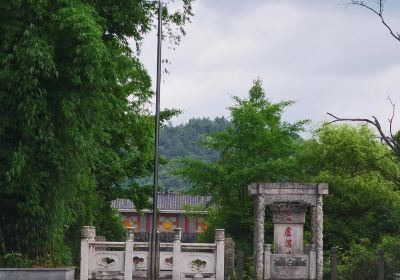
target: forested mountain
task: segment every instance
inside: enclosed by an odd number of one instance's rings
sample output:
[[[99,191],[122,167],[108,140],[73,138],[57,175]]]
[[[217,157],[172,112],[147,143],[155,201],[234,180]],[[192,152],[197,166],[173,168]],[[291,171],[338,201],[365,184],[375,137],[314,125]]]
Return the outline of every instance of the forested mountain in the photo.
[[[191,157],[199,158],[211,161],[216,160],[218,156],[217,152],[203,147],[199,143],[203,136],[208,133],[224,130],[230,123],[223,117],[218,117],[213,120],[206,118],[198,118],[190,119],[187,123],[176,126],[168,125],[163,128],[160,135],[160,155],[168,159],[173,159],[190,156]]]
[[[175,126],[170,125],[164,126],[160,134],[160,156],[168,162],[160,167],[160,178],[159,183],[162,188],[166,190],[181,191],[187,190],[189,186],[187,182],[183,181],[179,176],[174,175],[174,171],[180,166],[177,160],[187,157],[204,160],[205,161],[215,161],[218,157],[218,152],[204,147],[200,144],[201,139],[209,133],[223,130],[230,124],[228,120],[223,117],[218,117],[213,120],[206,118],[198,118],[190,119],[188,123]]]

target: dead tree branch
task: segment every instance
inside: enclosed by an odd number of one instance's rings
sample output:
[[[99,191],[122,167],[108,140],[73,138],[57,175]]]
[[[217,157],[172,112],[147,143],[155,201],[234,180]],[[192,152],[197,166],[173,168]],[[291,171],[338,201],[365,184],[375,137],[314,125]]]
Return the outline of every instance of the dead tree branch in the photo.
[[[393,123],[393,119],[395,114],[395,108],[396,104],[394,103],[393,102],[389,96],[388,98],[387,98],[390,103],[392,107],[392,114],[390,118],[388,119],[389,123],[389,131],[391,138],[394,138],[392,127]]]
[[[362,122],[370,124],[376,128],[380,136],[380,138],[392,151],[396,157],[400,159],[400,148],[398,144],[394,139],[392,135],[388,136],[386,134],[383,130],[381,125],[377,118],[374,116],[372,116],[372,119],[362,118],[341,118],[336,116],[331,113],[326,113],[330,116],[335,120],[325,123],[323,127],[330,124],[337,122],[343,122],[347,121],[354,122]],[[393,119],[394,113],[393,114],[391,119]]]
[[[374,8],[365,3],[367,2],[366,1],[354,0],[350,2],[351,5],[355,5],[360,6],[369,10],[380,18],[381,22],[387,29],[390,33],[392,37],[393,37],[398,41],[400,42],[400,35],[397,31],[396,34],[386,21],[383,15],[384,10],[385,0],[381,0],[373,1],[377,3],[378,7],[379,8]]]

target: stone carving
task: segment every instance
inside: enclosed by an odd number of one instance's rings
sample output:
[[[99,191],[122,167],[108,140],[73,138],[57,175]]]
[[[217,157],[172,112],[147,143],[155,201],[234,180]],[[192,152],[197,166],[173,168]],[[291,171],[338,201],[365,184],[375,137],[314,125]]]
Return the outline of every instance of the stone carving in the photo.
[[[307,266],[307,258],[301,257],[274,257],[273,261],[275,266]]]
[[[304,271],[302,270],[293,270],[288,267],[284,267],[280,268],[274,272],[275,277],[279,279],[290,279],[292,280],[297,279],[302,280],[307,279],[309,278],[304,278]]]
[[[102,254],[97,254],[95,258],[95,263],[97,267],[102,270],[112,270],[119,265],[120,261],[119,256],[115,254],[110,253],[108,254],[100,253]]]
[[[276,224],[289,224],[293,223],[298,224],[304,224],[305,222],[305,211],[307,206],[306,204],[294,203],[273,203],[270,207],[274,215],[273,216],[273,223]]]
[[[316,214],[316,224],[314,233],[315,235],[316,257],[317,263],[317,279],[322,279],[323,275],[323,222],[323,202],[322,195],[319,195],[317,199]]]
[[[273,183],[254,183],[249,186],[249,194],[253,196],[254,204],[254,215],[255,219],[254,230],[254,254],[255,270],[254,279],[273,279],[270,277],[277,277],[281,279],[303,279],[322,280],[323,270],[323,205],[322,201],[323,195],[328,194],[328,184]],[[263,251],[265,206],[269,204],[273,213],[274,233],[274,254],[271,253],[270,249]],[[303,249],[303,229],[305,221],[305,214],[307,206],[311,206],[311,224],[313,235],[313,247],[315,244],[315,250],[310,248],[305,256]],[[297,257],[302,254],[305,257]],[[264,274],[264,264],[266,269]],[[264,254],[266,259],[263,261]]]
[[[116,262],[115,261],[113,258],[105,257],[106,258],[102,258],[101,261],[101,265],[105,266],[109,266],[113,264],[112,263]]]
[[[168,257],[164,259],[164,263],[167,265],[172,267],[173,265],[173,257],[171,256],[172,257]]]
[[[276,270],[274,274],[279,277],[285,279],[291,279],[291,273],[290,269],[284,268],[282,269]]]
[[[81,227],[81,234],[82,238],[87,238],[94,239],[96,235],[96,231],[95,227],[91,226],[85,226]]]
[[[195,259],[190,262],[190,267],[194,270],[198,272],[200,272],[206,267],[207,263],[206,261],[199,259]]]
[[[134,256],[132,260],[134,266],[137,267],[139,265],[143,264],[144,260],[143,258],[136,256]]]
[[[265,207],[264,196],[259,195],[259,196],[254,197],[255,202],[254,211],[255,218],[254,231],[254,257],[256,265],[255,270],[255,280],[263,280],[263,259],[264,237],[264,229],[265,211]]]

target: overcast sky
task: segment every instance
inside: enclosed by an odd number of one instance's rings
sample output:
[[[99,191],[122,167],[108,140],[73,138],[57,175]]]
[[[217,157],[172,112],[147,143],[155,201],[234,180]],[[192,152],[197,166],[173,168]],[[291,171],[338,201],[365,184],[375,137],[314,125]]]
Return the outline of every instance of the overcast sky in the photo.
[[[163,76],[161,108],[172,107],[182,109],[184,113],[173,120],[174,125],[185,122],[194,117],[203,117],[230,116],[226,108],[233,104],[231,95],[246,97],[254,79],[261,78],[268,97],[274,102],[285,100],[294,100],[298,102],[286,111],[284,118],[289,121],[311,118],[314,127],[329,118],[325,112],[335,113],[340,116],[357,117],[369,117],[374,114],[385,122],[391,113],[391,107],[387,100],[388,95],[395,102],[400,103],[399,81],[400,75],[400,43],[391,37],[378,18],[365,9],[344,5],[346,0],[197,0],[194,4],[194,16],[191,24],[186,27],[187,34],[175,51],[169,51],[165,44],[162,53],[173,63],[167,66],[169,74]],[[141,58],[154,80],[156,61],[156,38],[153,34],[144,41]],[[400,0],[388,0],[385,13],[388,20],[395,29],[400,31]],[[396,121],[400,120],[400,110]]]

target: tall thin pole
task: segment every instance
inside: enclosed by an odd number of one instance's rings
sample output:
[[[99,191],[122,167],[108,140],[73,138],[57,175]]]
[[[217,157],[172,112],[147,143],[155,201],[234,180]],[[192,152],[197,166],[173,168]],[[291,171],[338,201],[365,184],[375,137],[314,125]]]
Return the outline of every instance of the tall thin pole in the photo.
[[[156,104],[155,131],[154,154],[154,164],[153,187],[153,205],[152,224],[152,228],[150,258],[151,263],[148,280],[158,280],[158,273],[157,269],[158,265],[157,250],[158,243],[157,236],[157,231],[158,227],[157,222],[158,189],[158,178],[159,156],[159,142],[160,120],[160,95],[161,73],[161,56],[162,34],[162,8],[161,0],[159,0],[158,21],[158,31],[157,54],[157,72],[156,95]]]

